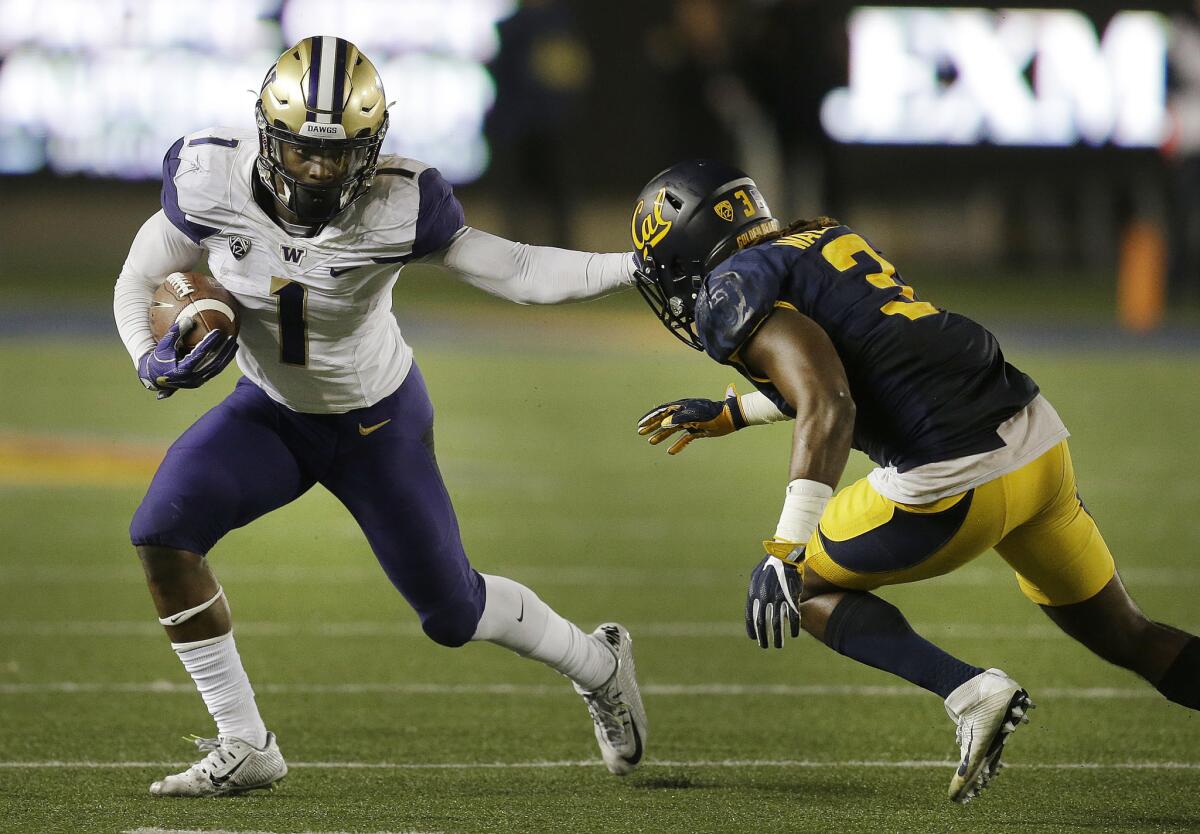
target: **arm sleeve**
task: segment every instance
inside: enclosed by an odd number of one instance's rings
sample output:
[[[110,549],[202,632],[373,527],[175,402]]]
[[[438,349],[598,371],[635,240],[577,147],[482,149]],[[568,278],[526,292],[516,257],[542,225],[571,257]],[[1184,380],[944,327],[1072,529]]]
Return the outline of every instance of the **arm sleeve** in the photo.
[[[203,248],[173,224],[161,209],[144,223],[135,238],[114,289],[113,309],[118,332],[135,365],[140,357],[155,345],[150,332],[148,310],[154,290],[165,277],[173,272],[190,270],[200,258]]]
[[[502,298],[522,304],[549,304],[595,297],[632,284],[634,273],[633,253],[589,253],[516,243],[466,226],[445,248],[425,258],[422,262],[450,269],[470,284]]]

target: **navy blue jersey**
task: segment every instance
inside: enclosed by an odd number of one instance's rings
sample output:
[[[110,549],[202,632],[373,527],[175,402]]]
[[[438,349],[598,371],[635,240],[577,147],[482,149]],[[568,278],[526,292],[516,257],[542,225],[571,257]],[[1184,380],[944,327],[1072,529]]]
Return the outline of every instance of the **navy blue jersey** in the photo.
[[[857,411],[853,443],[879,466],[894,466],[901,472],[928,463],[994,450],[1003,446],[996,428],[1027,405],[1039,392],[1032,379],[1005,361],[995,337],[978,323],[920,300],[894,269],[866,240],[844,225],[787,236],[740,251],[714,269],[705,280],[696,303],[697,330],[707,353],[719,362],[735,367],[790,417],[796,413],[770,381],[754,375],[742,363],[737,352],[776,307],[795,309],[825,330],[843,363]]]

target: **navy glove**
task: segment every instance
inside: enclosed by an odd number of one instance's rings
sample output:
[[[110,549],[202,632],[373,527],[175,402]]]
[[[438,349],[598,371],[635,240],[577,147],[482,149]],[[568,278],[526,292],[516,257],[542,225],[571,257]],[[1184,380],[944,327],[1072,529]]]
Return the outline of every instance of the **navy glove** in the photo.
[[[189,352],[182,356],[180,343],[190,324],[182,330],[177,320],[155,347],[140,358],[138,364],[139,378],[147,389],[157,391],[157,399],[165,399],[181,388],[197,388],[218,374],[229,364],[237,350],[237,342],[218,330],[211,331]]]
[[[684,432],[668,450],[668,454],[675,455],[682,451],[692,441],[700,438],[724,436],[745,427],[746,423],[735,388],[730,383],[721,402],[694,398],[679,400],[657,406],[641,417],[638,423],[638,434],[648,437],[649,444],[658,445],[680,431]]]
[[[800,613],[798,607],[798,599],[801,589],[801,577],[796,565],[767,555],[751,572],[745,611],[745,624],[748,637],[757,641],[760,647],[765,649],[770,645],[781,649],[784,643],[783,620],[787,620],[791,636],[794,640],[800,636]]]

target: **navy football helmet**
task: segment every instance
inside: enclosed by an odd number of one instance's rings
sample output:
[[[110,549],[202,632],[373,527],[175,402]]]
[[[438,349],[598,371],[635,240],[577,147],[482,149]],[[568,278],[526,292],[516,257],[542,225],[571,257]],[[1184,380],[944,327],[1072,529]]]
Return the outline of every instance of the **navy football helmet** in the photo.
[[[633,213],[631,229],[633,248],[639,266],[636,286],[663,324],[679,339],[697,350],[703,349],[695,329],[694,313],[697,294],[705,275],[736,251],[781,228],[752,179],[738,168],[711,160],[692,160],[671,166],[654,177],[641,191]]]

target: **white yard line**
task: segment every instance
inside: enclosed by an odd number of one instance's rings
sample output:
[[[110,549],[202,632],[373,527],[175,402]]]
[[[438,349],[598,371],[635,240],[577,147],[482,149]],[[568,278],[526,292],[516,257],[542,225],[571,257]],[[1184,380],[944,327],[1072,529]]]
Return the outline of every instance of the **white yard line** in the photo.
[[[412,638],[427,639],[415,621],[319,622],[239,621],[235,629],[238,637],[269,637],[310,636],[339,639],[370,638]],[[86,637],[90,638],[145,637],[163,639],[162,627],[149,618],[143,620],[79,621],[72,622],[16,620],[0,621],[0,635],[23,637]],[[918,622],[913,624],[914,629],[928,637],[987,640],[1067,640],[1066,635],[1050,623],[1040,621],[1031,613],[1032,622],[1018,625]],[[731,619],[720,621],[639,623],[635,621],[625,623],[636,637],[692,639],[732,639],[747,640],[743,625]],[[1194,633],[1200,630],[1200,624],[1184,623],[1180,627]]]
[[[644,768],[711,768],[726,769],[749,768],[841,769],[938,769],[955,767],[952,760],[865,760],[721,759],[717,760],[647,760],[640,766]],[[289,769],[334,770],[398,770],[425,771],[448,770],[524,770],[601,767],[600,760],[563,760],[558,761],[490,762],[381,762],[329,761],[289,762]],[[1081,762],[1017,763],[1005,764],[1006,768],[1037,770],[1101,770],[1189,771],[1200,770],[1200,762],[1154,761],[1127,761],[1123,762]],[[177,766],[180,762],[164,761],[155,762],[145,761],[46,760],[42,761],[0,761],[0,769],[123,769],[168,768]]]
[[[569,691],[562,685],[489,684],[461,684],[359,682],[331,684],[278,683],[255,683],[254,688],[257,694],[288,695],[477,695],[560,696]],[[915,686],[810,685],[736,684],[711,682],[688,684],[645,684],[640,687],[643,694],[659,697],[734,696],[848,697],[928,697],[928,692]],[[195,695],[195,685],[189,682],[152,681],[148,682],[61,682],[38,683],[0,683],[0,695],[85,694],[114,694]],[[1036,698],[1050,698],[1096,700],[1125,700],[1162,699],[1150,686],[1132,688],[1096,687],[1038,687],[1033,693]]]
[[[227,829],[170,829],[154,827],[148,828],[144,827],[136,829],[125,830],[122,834],[285,834],[281,832],[233,830]],[[440,832],[405,831],[403,832],[375,832],[372,834],[442,834]],[[350,834],[346,832],[318,832],[306,831],[293,833],[296,834]],[[286,832],[286,834],[291,834],[294,832]]]
[[[515,578],[527,577],[541,585],[670,586],[700,586],[723,587],[730,583],[743,583],[745,570],[731,565],[730,569],[704,568],[672,572],[655,568],[574,566],[560,565],[506,565],[499,569]],[[308,584],[387,583],[384,574],[368,555],[353,562],[328,566],[246,565],[228,564],[220,569],[221,580],[230,585],[241,582],[297,585]],[[4,566],[5,577],[15,584],[92,585],[101,582],[142,583],[142,573],[133,565],[105,565],[89,566],[16,564]],[[994,585],[1016,589],[1014,574],[998,561],[986,556],[968,567],[928,582],[944,587],[978,587]],[[1200,567],[1123,567],[1122,576],[1135,592],[1138,587],[1200,587]]]

